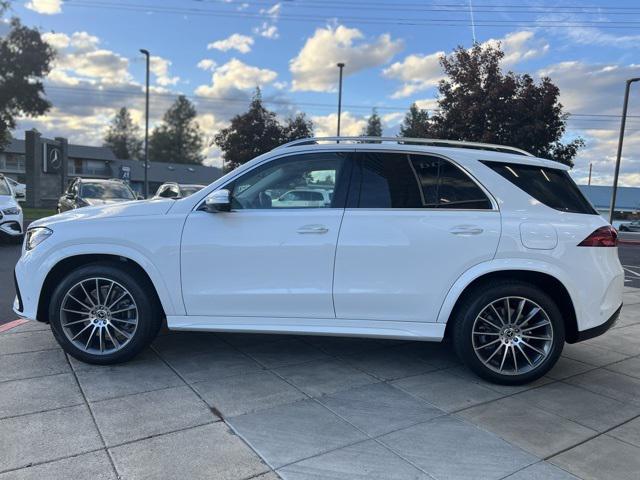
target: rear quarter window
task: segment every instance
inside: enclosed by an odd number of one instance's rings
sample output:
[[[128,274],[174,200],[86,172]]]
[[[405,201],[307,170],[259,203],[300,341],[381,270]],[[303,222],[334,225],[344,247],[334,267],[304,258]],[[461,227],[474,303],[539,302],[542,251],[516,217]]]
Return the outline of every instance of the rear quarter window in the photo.
[[[481,161],[487,166],[540,202],[549,207],[564,212],[587,214],[598,214],[565,170],[529,165],[489,161]]]

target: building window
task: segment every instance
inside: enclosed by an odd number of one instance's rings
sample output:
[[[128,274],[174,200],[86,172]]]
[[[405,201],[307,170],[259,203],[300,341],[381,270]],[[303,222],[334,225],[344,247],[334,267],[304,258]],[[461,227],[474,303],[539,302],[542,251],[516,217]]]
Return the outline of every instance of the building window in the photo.
[[[25,173],[25,156],[22,154],[4,152],[0,154],[0,170],[7,172],[20,173]]]
[[[70,158],[68,164],[68,175],[98,176],[107,177],[112,175],[111,169],[107,166],[106,162],[99,160],[81,159],[77,159]]]

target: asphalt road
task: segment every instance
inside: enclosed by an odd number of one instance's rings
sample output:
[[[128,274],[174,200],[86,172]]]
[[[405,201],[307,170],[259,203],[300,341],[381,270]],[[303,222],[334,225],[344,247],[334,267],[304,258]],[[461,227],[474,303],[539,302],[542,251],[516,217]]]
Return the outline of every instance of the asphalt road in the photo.
[[[15,292],[12,273],[15,264],[19,258],[20,254],[21,246],[8,244],[0,243],[0,325],[16,319],[16,315],[13,313],[12,308]],[[638,238],[638,244],[621,244],[619,248],[619,255],[626,272],[625,285],[640,288],[640,233],[624,234],[620,237],[625,240]]]

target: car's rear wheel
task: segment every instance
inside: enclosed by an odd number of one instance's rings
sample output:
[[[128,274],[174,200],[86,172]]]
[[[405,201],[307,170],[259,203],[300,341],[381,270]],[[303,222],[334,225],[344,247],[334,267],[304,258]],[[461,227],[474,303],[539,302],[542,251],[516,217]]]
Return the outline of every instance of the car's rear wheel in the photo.
[[[150,287],[149,282],[131,269],[108,263],[96,263],[81,267],[70,272],[60,283],[52,295],[49,311],[49,318],[54,335],[65,351],[81,361],[98,364],[110,364],[122,362],[130,359],[150,344],[161,323],[161,315],[153,297],[147,293]]]
[[[496,284],[488,284],[480,287],[471,292],[457,309],[453,336],[456,351],[464,363],[482,378],[497,383],[509,385],[516,385],[530,382],[541,377],[551,369],[556,362],[563,348],[565,335],[563,318],[556,304],[550,296],[535,286],[521,282],[501,282]]]

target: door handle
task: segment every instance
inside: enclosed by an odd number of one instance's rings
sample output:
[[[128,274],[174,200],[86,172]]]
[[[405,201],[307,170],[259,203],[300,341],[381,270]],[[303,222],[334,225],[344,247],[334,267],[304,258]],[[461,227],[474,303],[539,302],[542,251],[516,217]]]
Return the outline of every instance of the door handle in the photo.
[[[328,232],[330,230],[326,226],[318,224],[314,224],[310,225],[306,225],[298,228],[296,233],[303,234],[323,234]]]
[[[483,229],[477,226],[469,225],[461,225],[452,228],[449,230],[451,234],[464,236],[467,235],[478,235],[483,233]]]

